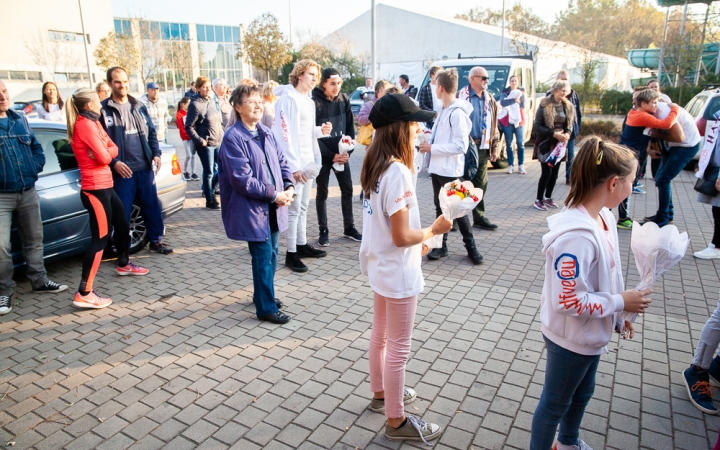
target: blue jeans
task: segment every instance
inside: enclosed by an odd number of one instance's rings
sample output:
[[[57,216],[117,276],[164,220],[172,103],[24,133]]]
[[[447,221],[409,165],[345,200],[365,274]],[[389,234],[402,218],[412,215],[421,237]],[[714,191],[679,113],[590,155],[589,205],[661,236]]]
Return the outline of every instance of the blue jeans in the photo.
[[[519,166],[524,164],[524,147],[523,126],[516,127],[510,123],[508,126],[499,125],[505,137],[508,165],[510,166],[514,166],[514,156],[512,146],[513,136],[517,142],[518,162]]]
[[[199,157],[203,169],[201,178],[202,182],[202,193],[206,200],[206,203],[212,203],[215,201],[213,193],[214,188],[217,182],[215,163],[216,151],[216,147],[204,147],[198,146],[196,151]]]
[[[659,225],[663,225],[673,219],[674,213],[672,199],[671,181],[680,174],[683,169],[700,150],[701,142],[692,147],[671,147],[668,152],[664,152],[661,158],[661,164],[655,176],[655,184],[658,190],[658,208],[655,221]]]
[[[269,240],[257,242],[248,242],[248,246],[251,256],[254,292],[253,299],[256,309],[256,316],[265,316],[276,313],[278,310],[275,300],[274,285],[274,277],[277,265],[280,232],[271,232]]]
[[[127,220],[130,221],[133,203],[137,202],[142,211],[142,215],[145,223],[148,237],[151,243],[157,243],[162,241],[162,237],[164,233],[164,224],[162,214],[162,207],[159,201],[155,179],[155,175],[152,169],[147,169],[139,171],[135,171],[130,178],[124,178],[116,174],[113,175],[114,189],[122,202]]]
[[[566,180],[569,180],[571,171],[572,162],[574,158],[575,148],[575,137],[572,137],[567,144],[567,159],[565,167],[566,167]]]
[[[577,445],[579,436],[579,430],[586,407],[594,392],[596,373],[600,359],[600,355],[590,356],[577,354],[560,346],[543,336],[546,344],[547,354],[547,360],[545,372],[545,381],[540,400],[533,416],[530,446],[530,450],[551,450],[558,424],[560,428],[557,441],[565,445]]]

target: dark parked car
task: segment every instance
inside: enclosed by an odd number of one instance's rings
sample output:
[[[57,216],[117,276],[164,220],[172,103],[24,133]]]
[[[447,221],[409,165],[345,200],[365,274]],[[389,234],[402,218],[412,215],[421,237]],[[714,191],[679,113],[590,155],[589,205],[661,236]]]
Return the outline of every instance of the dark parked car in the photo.
[[[44,256],[46,261],[56,260],[84,252],[91,240],[88,215],[80,200],[80,173],[71,147],[68,143],[65,124],[35,119],[28,121],[45,153],[46,163],[36,185],[40,200],[44,237]],[[182,179],[180,166],[173,146],[161,143],[162,155],[161,169],[156,179],[156,183],[164,217],[170,216],[183,208],[187,183]],[[144,247],[147,242],[146,231],[141,209],[134,204],[130,223],[131,239],[131,253],[135,253]],[[11,237],[13,262],[16,267],[24,264],[21,252],[21,245],[16,223],[13,223]]]

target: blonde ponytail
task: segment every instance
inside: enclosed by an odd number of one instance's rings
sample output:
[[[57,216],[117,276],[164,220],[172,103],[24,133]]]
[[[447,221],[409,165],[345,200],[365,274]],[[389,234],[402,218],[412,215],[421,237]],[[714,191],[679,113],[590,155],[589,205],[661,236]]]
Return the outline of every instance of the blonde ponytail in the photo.
[[[65,107],[67,122],[67,133],[69,141],[72,142],[74,133],[74,128],[78,118],[80,110],[84,109],[87,104],[90,103],[97,94],[94,90],[87,88],[80,88],[70,98]]]

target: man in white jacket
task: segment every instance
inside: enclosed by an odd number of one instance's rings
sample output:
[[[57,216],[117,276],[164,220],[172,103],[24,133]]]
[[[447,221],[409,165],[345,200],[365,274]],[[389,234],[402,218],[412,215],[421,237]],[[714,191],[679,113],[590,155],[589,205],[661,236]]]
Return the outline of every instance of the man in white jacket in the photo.
[[[446,70],[440,71],[436,76],[436,95],[442,102],[443,106],[434,123],[432,131],[431,143],[423,143],[419,145],[421,153],[430,153],[430,160],[428,170],[431,174],[436,212],[436,218],[442,214],[438,197],[442,186],[447,183],[462,177],[465,166],[465,154],[468,148],[472,123],[469,115],[474,109],[468,101],[456,98],[458,83],[458,74],[456,68]],[[469,257],[475,265],[481,264],[484,258],[477,250],[468,216],[456,219]],[[448,255],[447,243],[448,233],[444,233],[442,247],[433,249],[428,255],[428,259],[435,260]]]
[[[314,248],[308,244],[306,234],[307,210],[310,199],[313,180],[316,176],[322,163],[317,139],[329,135],[333,127],[328,123],[319,126],[315,126],[315,106],[309,94],[317,83],[320,67],[315,61],[305,59],[297,62],[289,76],[291,84],[280,86],[273,92],[278,98],[275,108],[276,114],[272,129],[277,142],[285,157],[296,182],[295,189],[296,197],[289,207],[288,229],[286,233],[286,266],[297,272],[306,272],[309,268],[302,262],[301,257],[319,258],[327,256],[326,252]]]

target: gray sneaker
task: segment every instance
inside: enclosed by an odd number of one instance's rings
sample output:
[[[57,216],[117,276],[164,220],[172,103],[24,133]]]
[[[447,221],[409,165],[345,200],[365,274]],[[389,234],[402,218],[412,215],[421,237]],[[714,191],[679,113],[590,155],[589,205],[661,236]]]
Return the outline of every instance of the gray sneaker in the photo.
[[[429,445],[428,440],[432,440],[437,438],[442,434],[442,430],[439,425],[432,423],[427,423],[415,416],[407,415],[405,425],[399,428],[394,428],[386,424],[385,435],[388,440],[395,441],[421,441]]]
[[[371,411],[379,413],[385,413],[385,408],[384,399],[377,400],[373,398],[369,407]],[[403,396],[403,403],[406,404],[412,403],[417,397],[416,392],[410,388],[405,388]]]

